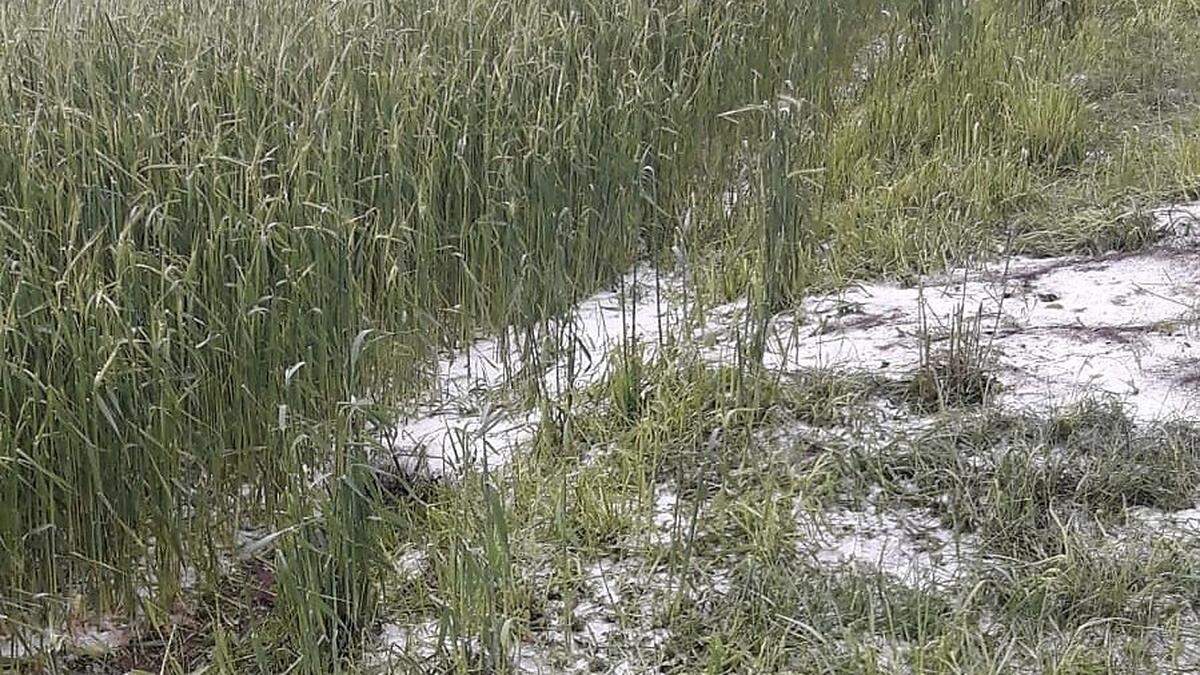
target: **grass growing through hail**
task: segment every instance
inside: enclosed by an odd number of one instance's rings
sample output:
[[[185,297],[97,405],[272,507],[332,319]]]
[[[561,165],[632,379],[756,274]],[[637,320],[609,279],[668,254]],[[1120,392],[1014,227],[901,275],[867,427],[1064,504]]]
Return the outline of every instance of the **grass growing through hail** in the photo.
[[[33,649],[54,638],[28,629],[110,615],[140,624],[132,668],[324,672],[348,667],[386,599],[412,617],[433,617],[438,658],[457,671],[508,669],[533,625],[572,620],[590,565],[614,556],[671,588],[666,605],[622,611],[683,669],[744,667],[883,668],[861,625],[886,626],[942,665],[965,653],[1001,670],[1013,657],[961,622],[947,601],[859,575],[821,575],[771,608],[763,599],[810,567],[789,553],[802,523],[787,497],[801,494],[808,506],[832,500],[839,459],[776,472],[756,455],[755,426],[781,407],[811,424],[853,416],[870,385],[821,374],[790,384],[757,370],[767,318],[816,287],[872,275],[903,276],[994,249],[1000,241],[1031,252],[1137,247],[1146,240],[1145,205],[1194,191],[1200,168],[1195,114],[1198,8],[1191,2],[896,1],[711,3],[610,0],[589,3],[384,0],[184,3],[125,0],[85,3],[36,1],[0,8],[0,551],[0,632]],[[370,467],[376,430],[427,382],[433,354],[486,332],[537,345],[549,319],[645,257],[666,265],[673,250],[704,302],[747,296],[755,309],[738,367],[712,372],[684,358],[644,364],[627,348],[609,388],[548,417],[529,455],[503,474],[468,475],[459,486],[404,486],[399,502]],[[666,484],[676,491],[669,538],[642,533]],[[920,396],[943,407],[968,394],[934,367]],[[412,541],[428,552],[419,580],[406,580],[388,563]],[[698,599],[696,574],[708,574],[737,593]],[[710,610],[728,619],[709,632],[702,620]],[[719,552],[747,560],[735,570],[721,562]]]
[[[400,548],[409,564],[387,600],[385,649],[362,662],[369,672],[425,667],[446,671],[603,672],[1140,672],[1193,669],[1200,658],[1194,626],[1200,590],[1195,574],[1197,531],[1173,530],[1153,517],[1194,504],[1200,461],[1200,430],[1189,424],[1136,425],[1114,402],[1098,400],[1043,414],[1015,415],[984,407],[927,414],[927,402],[903,397],[904,384],[816,371],[783,375],[703,365],[682,352],[651,362],[617,360],[609,380],[582,393],[577,406],[543,429],[533,445],[503,477],[470,475],[461,486],[436,488],[420,498],[418,538]]]

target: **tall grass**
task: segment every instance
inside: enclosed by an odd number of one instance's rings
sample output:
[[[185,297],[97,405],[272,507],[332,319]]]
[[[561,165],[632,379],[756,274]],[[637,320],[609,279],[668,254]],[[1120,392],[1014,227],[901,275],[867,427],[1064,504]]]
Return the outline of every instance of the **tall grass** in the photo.
[[[300,536],[333,523],[359,528],[353,476],[375,405],[395,402],[419,384],[430,353],[483,331],[537,322],[670,242],[677,220],[696,194],[716,190],[743,138],[719,113],[774,96],[826,16],[859,11],[816,3],[570,2],[493,3],[476,0],[243,3],[130,2],[29,2],[0,9],[0,218],[2,325],[0,329],[0,585],[6,597],[83,590],[99,609],[137,606],[137,588],[150,581],[169,601],[186,564],[211,577],[235,527],[254,524]],[[290,579],[320,597],[342,597],[305,567],[302,553],[292,552]],[[328,471],[330,489],[312,489],[313,475]],[[326,532],[325,554],[337,547]]]
[[[985,2],[910,2],[871,15],[867,25],[842,29],[868,35],[871,39],[841,44],[816,61],[828,65],[781,104],[743,110],[742,115],[779,119],[762,123],[771,132],[753,135],[764,144],[751,153],[759,162],[738,215],[747,225],[727,228],[726,247],[717,250],[711,282],[717,295],[740,295],[746,284],[776,286],[769,294],[775,303],[789,304],[811,287],[859,277],[927,271],[973,255],[993,253],[1004,240],[1013,215],[1036,201],[1041,186],[1072,173],[1089,149],[1092,116],[1085,94],[1069,82],[1095,44],[1075,35],[1081,3]],[[779,217],[791,229],[786,241],[740,234]],[[805,205],[801,212],[778,213],[788,199]],[[773,270],[771,280],[761,276],[767,267]],[[781,234],[780,225],[763,226]],[[702,257],[713,260],[711,247]]]

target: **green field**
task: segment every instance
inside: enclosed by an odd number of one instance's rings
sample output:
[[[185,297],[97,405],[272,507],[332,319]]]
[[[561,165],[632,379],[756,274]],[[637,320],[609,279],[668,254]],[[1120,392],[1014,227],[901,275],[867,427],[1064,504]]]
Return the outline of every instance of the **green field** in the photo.
[[[1200,540],[1134,521],[1135,506],[1171,515],[1195,505],[1200,477],[1200,428],[1190,419],[1146,421],[1099,395],[1070,408],[1019,409],[994,402],[980,324],[961,316],[948,361],[930,352],[900,381],[835,370],[771,368],[767,334],[780,315],[802,324],[805,299],[876,281],[910,284],[946,269],[1027,256],[1137,256],[1158,242],[1153,208],[1200,198],[1200,3],[1193,0],[279,0],[21,0],[0,5],[0,672],[448,672],[1156,672],[1200,667]],[[536,423],[504,467],[462,463],[451,476],[428,476],[390,463],[388,430],[419,412],[449,355],[495,335],[504,383],[470,394],[485,411],[536,411]],[[888,574],[823,564],[805,549],[839,512],[919,513],[968,551],[952,582],[907,584]],[[611,353],[587,353],[563,317],[600,290],[634,316],[627,272],[636,267],[669,277],[652,301],[684,308],[652,346],[627,329]],[[592,578],[599,564],[625,585],[605,606],[609,638],[574,643],[600,609]],[[717,363],[696,356],[717,337],[695,337],[730,302],[741,310],[722,340],[734,356]],[[609,363],[587,386],[548,387],[544,364]],[[763,440],[773,428],[798,428],[783,444]],[[114,644],[80,639],[109,630]]]

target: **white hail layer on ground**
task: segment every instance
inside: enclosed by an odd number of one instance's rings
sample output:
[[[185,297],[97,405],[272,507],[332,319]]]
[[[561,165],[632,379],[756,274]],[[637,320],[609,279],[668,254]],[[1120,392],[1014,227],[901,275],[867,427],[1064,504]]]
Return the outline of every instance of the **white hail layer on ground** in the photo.
[[[45,657],[50,654],[65,652],[75,655],[92,656],[101,656],[109,654],[127,645],[131,636],[130,631],[115,617],[104,616],[98,619],[79,619],[60,629],[10,625],[5,627],[9,634],[0,633],[0,667],[8,661],[19,663]]]
[[[925,343],[936,355],[957,316],[980,317],[981,342],[997,362],[1005,402],[1042,406],[1060,405],[1084,396],[1110,394],[1125,401],[1136,418],[1196,417],[1200,407],[1200,238],[1192,235],[1200,207],[1199,203],[1157,211],[1158,224],[1169,234],[1162,244],[1137,254],[1110,254],[1102,257],[1012,258],[971,271],[961,270],[926,278],[911,288],[891,283],[864,284],[846,291],[810,297],[799,312],[780,315],[773,320],[766,361],[769,367],[786,370],[819,367],[900,375],[918,366]],[[711,356],[718,360],[731,358],[719,349]]]
[[[927,337],[935,353],[956,314],[981,316],[982,339],[998,362],[1003,401],[1041,406],[1063,404],[1085,395],[1110,394],[1123,399],[1140,420],[1200,413],[1200,245],[1200,202],[1161,209],[1154,215],[1167,236],[1163,243],[1144,252],[1096,257],[1014,258],[971,271],[961,270],[925,278],[915,287],[879,282],[808,298],[799,311],[774,317],[765,361],[768,367],[786,370],[819,367],[900,375],[917,367]],[[574,355],[551,354],[541,363],[529,363],[513,340],[484,339],[439,361],[433,390],[411,416],[385,433],[393,460],[404,470],[437,476],[452,475],[467,466],[496,468],[506,463],[515,448],[531,439],[540,421],[537,410],[495,402],[514,374],[533,371],[552,398],[601,380],[608,372],[609,354],[633,338],[650,353],[667,336],[682,334],[690,306],[683,274],[663,275],[643,264],[626,275],[615,290],[598,293],[580,304],[559,323]],[[699,332],[718,345],[704,352],[714,363],[733,360],[732,345],[719,343],[744,316],[745,301],[713,310]]]
[[[483,339],[438,361],[434,389],[410,418],[384,434],[401,469],[438,476],[452,475],[466,466],[497,468],[507,462],[514,448],[532,438],[541,417],[532,409],[511,410],[495,401],[515,376],[540,378],[544,391],[556,398],[571,389],[577,390],[604,379],[608,371],[612,350],[634,342],[651,355],[669,333],[683,322],[682,285],[679,276],[661,275],[651,267],[642,264],[626,274],[613,290],[602,291],[584,301],[558,323],[564,346],[571,354],[549,354],[540,364],[527,357],[515,340]]]
[[[550,602],[545,609],[547,627],[510,644],[514,672],[532,675],[555,673],[591,673],[600,663],[608,673],[640,673],[652,668],[642,660],[657,651],[670,636],[666,629],[655,625],[657,601],[683,591],[680,580],[666,571],[649,566],[642,560],[635,557],[595,563],[582,570],[581,587],[568,613],[563,600]],[[384,624],[376,643],[367,650],[364,660],[369,671],[404,672],[410,664],[432,658],[442,649],[454,650],[458,646],[441,633],[437,619],[423,619],[412,622]],[[464,640],[472,650],[480,646],[473,637]]]
[[[1045,406],[1100,392],[1122,397],[1139,419],[1194,415],[1200,381],[1200,336],[1195,333],[1200,294],[1200,237],[1195,236],[1199,203],[1158,211],[1157,219],[1168,235],[1162,244],[1143,252],[1097,257],[1023,258],[927,278],[914,288],[881,282],[809,298],[800,312],[775,316],[766,357],[768,367],[790,370],[814,367],[873,371],[892,376],[904,375],[919,364],[923,340],[937,337],[956,314],[981,315],[984,341],[993,348],[1007,401]],[[499,340],[484,340],[440,362],[437,388],[417,416],[399,428],[392,446],[409,461],[420,454],[431,474],[448,474],[482,458],[498,468],[533,434],[539,421],[536,411],[490,409],[478,402],[502,388],[523,364],[518,351],[505,352]],[[661,276],[642,266],[622,280],[628,295],[640,296],[636,307],[622,309],[622,296],[610,291],[588,298],[566,320],[578,334],[580,366],[575,376],[567,379],[565,358],[551,359],[537,371],[552,396],[600,381],[608,371],[608,354],[633,333],[650,350],[666,335],[694,334],[706,338],[705,357],[716,363],[730,362],[734,355],[719,340],[744,318],[744,300],[708,312],[708,323],[694,331],[682,328],[688,305],[682,275]],[[861,564],[908,583],[954,584],[965,560],[972,559],[971,542],[956,538],[926,511],[869,508],[824,512],[805,549],[818,564]],[[583,669],[589,664],[579,656],[603,652],[610,634],[627,631],[614,620],[620,592],[608,581],[574,613],[584,628],[572,638],[584,647],[565,662],[559,661],[569,630],[560,627],[522,647],[515,663],[523,673]],[[427,656],[436,642],[436,623],[428,621],[409,626],[390,624],[381,637],[382,651]],[[596,578],[634,580],[645,590],[670,587],[670,582],[625,568],[594,572]],[[654,531],[661,537],[671,537],[672,494],[661,490],[655,494]],[[1174,514],[1146,514],[1173,528],[1195,532],[1198,521],[1193,510]]]
[[[977,555],[971,543],[956,535],[926,510],[906,508],[878,509],[873,503],[860,510],[836,509],[820,514],[809,552],[817,562],[832,565],[844,564],[861,566],[878,571],[915,586],[931,583],[942,585],[952,583],[958,578],[963,561],[972,559]]]

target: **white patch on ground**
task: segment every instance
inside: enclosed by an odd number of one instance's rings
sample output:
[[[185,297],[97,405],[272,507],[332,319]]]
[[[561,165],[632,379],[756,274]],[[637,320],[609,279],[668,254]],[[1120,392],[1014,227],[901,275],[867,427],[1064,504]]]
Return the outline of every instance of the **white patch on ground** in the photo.
[[[512,334],[505,340],[487,337],[438,361],[432,389],[410,418],[385,433],[393,460],[404,470],[436,476],[452,476],[468,466],[497,468],[506,464],[514,448],[532,438],[541,419],[536,410],[511,410],[496,398],[516,377],[534,377],[552,399],[602,380],[608,373],[611,353],[620,346],[636,343],[650,356],[685,320],[681,276],[660,275],[652,268],[643,264],[630,272],[612,289],[586,299],[554,327],[570,353],[547,355],[531,360]]]
[[[619,561],[603,560],[584,568],[580,594],[568,613],[562,600],[550,602],[545,608],[547,624],[509,644],[514,672],[532,674],[605,672],[610,673],[639,673],[653,667],[656,653],[669,637],[668,630],[656,625],[656,613],[663,599],[679,591],[679,582],[664,570],[651,568],[640,559],[628,558]],[[363,666],[370,672],[411,672],[413,665],[434,659],[438,655],[439,627],[435,619],[385,623],[375,643],[364,653]],[[478,642],[471,641],[469,647],[478,648]]]
[[[394,669],[407,666],[414,661],[418,662],[430,659],[437,654],[437,648],[439,627],[435,619],[412,624],[388,623],[382,627],[376,647],[363,655],[364,666],[370,669],[377,669],[390,672]],[[406,672],[400,670],[394,672]]]
[[[657,625],[657,613],[664,600],[680,591],[679,580],[664,570],[651,568],[641,559],[627,558],[618,561],[603,560],[585,568],[582,583],[584,595],[572,608],[570,625],[564,625],[561,602],[555,604],[550,626],[523,643],[515,664],[517,672],[532,674],[604,672],[609,673],[639,673],[656,669],[657,653],[670,636],[667,629]]]
[[[95,620],[73,619],[64,626],[40,629],[24,626],[11,627],[8,635],[0,633],[0,666],[6,661],[22,662],[37,658],[46,658],[58,654],[98,657],[111,654],[127,645],[130,640],[130,630],[113,617],[103,617]]]
[[[926,278],[912,288],[890,283],[863,284],[842,292],[810,297],[799,312],[779,315],[772,322],[766,361],[774,369],[830,368],[898,376],[918,368],[927,338],[936,355],[957,315],[981,317],[982,341],[996,359],[1003,390],[999,401],[1041,407],[1066,404],[1083,397],[1107,394],[1123,399],[1137,419],[1196,416],[1200,407],[1200,238],[1193,235],[1200,204],[1158,211],[1159,226],[1173,235],[1159,246],[1138,254],[1112,254],[1098,258],[1068,257],[1039,259],[1018,257],[970,271],[961,270]],[[734,357],[728,346],[708,350],[710,358],[724,362]],[[742,305],[730,305],[735,315]]]
[[[1003,386],[1000,402],[1048,409],[1102,393],[1120,397],[1138,420],[1194,416],[1200,411],[1200,233],[1200,203],[1158,211],[1156,220],[1169,237],[1162,244],[1140,253],[1036,259],[1025,257],[925,278],[914,287],[880,282],[808,298],[797,312],[778,315],[771,322],[765,365],[781,371],[823,368],[904,377],[921,364],[923,344],[939,350],[955,316],[977,316]],[[449,477],[469,468],[501,468],[536,431],[541,416],[504,392],[516,380],[535,382],[552,400],[602,380],[608,373],[611,352],[633,340],[653,359],[656,348],[676,336],[694,337],[711,363],[734,362],[730,335],[745,327],[745,300],[707,310],[703,326],[691,325],[685,273],[661,276],[644,265],[627,274],[618,287],[587,299],[562,320],[560,342],[574,345],[570,354],[545,354],[533,359],[512,340],[484,339],[438,362],[434,386],[411,416],[384,435],[400,468]],[[702,586],[680,591],[679,579],[636,560],[607,561],[586,571],[585,590],[568,613],[560,600],[548,609],[548,626],[514,640],[514,665],[520,672],[640,672],[644,659],[670,637],[654,615],[662,599],[678,593],[724,593],[720,576],[708,573]],[[944,586],[956,583],[981,556],[970,537],[956,536],[926,510],[868,505],[860,509],[835,509],[821,515],[803,545],[817,564],[874,569],[907,584]],[[907,411],[882,411],[887,420],[870,439],[850,427],[763,429],[760,439],[772,444],[800,437],[882,444],[930,422]],[[378,654],[426,659],[436,654],[437,621],[385,625]],[[670,543],[676,535],[676,496],[666,487],[655,492],[647,529],[650,545]],[[1200,512],[1195,509],[1167,514],[1145,513],[1138,516],[1172,536],[1200,533]],[[396,563],[405,576],[425,563],[417,553]],[[678,528],[684,530],[689,514],[680,514]]]
[[[662,546],[668,546],[680,536],[686,536],[691,520],[691,511],[679,502],[678,497],[672,489],[662,484],[656,490],[651,521],[653,526],[649,532],[650,543]]]
[[[884,398],[877,398],[854,403],[845,409],[843,419],[833,424],[813,424],[792,419],[775,420],[753,430],[753,436],[762,447],[786,451],[812,443],[822,447],[843,447],[852,446],[862,451],[878,451],[900,442],[905,442],[941,423],[939,416],[916,414],[912,411]]]
[[[913,287],[878,282],[808,298],[800,310],[773,318],[765,361],[770,368],[789,370],[817,367],[904,376],[918,366],[928,337],[936,354],[956,315],[980,316],[983,341],[997,361],[1002,390],[999,402],[1042,407],[1065,405],[1080,398],[1108,394],[1123,400],[1137,419],[1196,416],[1200,410],[1200,203],[1163,208],[1154,214],[1167,240],[1146,252],[1098,257],[1014,258],[970,271],[960,270],[926,278]],[[434,476],[453,476],[467,467],[496,469],[507,463],[515,448],[532,439],[541,420],[538,411],[502,401],[499,395],[517,376],[533,377],[552,399],[601,380],[608,372],[611,352],[633,340],[652,357],[656,347],[676,335],[700,336],[707,359],[724,364],[736,358],[730,335],[746,314],[745,300],[707,311],[707,324],[690,331],[684,324],[692,306],[687,300],[685,274],[661,275],[643,264],[627,274],[616,288],[589,297],[557,325],[571,352],[530,359],[514,337],[483,339],[438,361],[433,387],[408,418],[382,434],[392,453],[379,466]]]
[[[1128,509],[1125,514],[1127,518],[1134,527],[1140,528],[1177,541],[1182,540],[1192,540],[1189,544],[1194,545],[1200,544],[1200,501],[1195,507],[1171,512],[1141,506]]]
[[[926,511],[908,508],[879,509],[868,503],[862,510],[834,509],[819,515],[808,553],[818,562],[827,565],[850,565],[882,572],[914,587],[930,583],[943,585],[952,583],[959,578],[965,561],[977,559],[978,553],[967,539],[957,536]]]
[[[1200,239],[1200,202],[1192,202],[1188,203],[1166,206],[1155,211],[1154,216],[1158,225],[1168,239],[1184,244],[1195,243]]]
[[[417,578],[425,569],[428,564],[428,555],[426,551],[416,548],[412,548],[397,556],[393,561],[393,567],[398,580],[405,581],[411,580]]]

